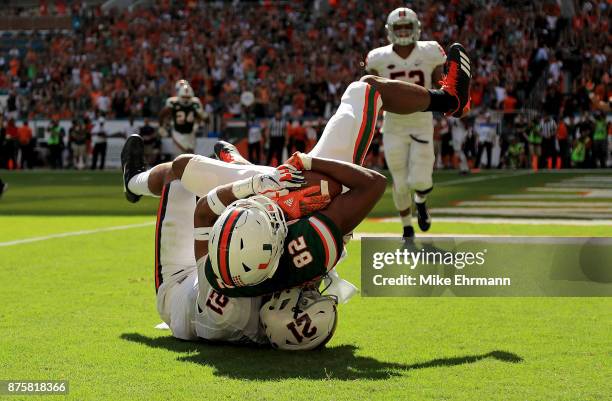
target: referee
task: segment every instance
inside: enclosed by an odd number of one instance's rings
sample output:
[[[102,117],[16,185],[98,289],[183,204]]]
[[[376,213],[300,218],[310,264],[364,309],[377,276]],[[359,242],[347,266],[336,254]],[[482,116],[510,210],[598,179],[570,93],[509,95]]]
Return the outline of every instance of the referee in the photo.
[[[542,167],[546,167],[551,170],[553,166],[553,162],[556,158],[556,140],[557,124],[551,115],[548,115],[541,120],[540,125],[540,130],[542,137],[542,160],[546,162],[546,166],[540,166]]]
[[[286,140],[287,125],[286,121],[282,118],[281,114],[278,110],[268,126],[269,147],[266,165],[271,166],[271,162],[274,155],[279,166],[283,161],[282,155]]]

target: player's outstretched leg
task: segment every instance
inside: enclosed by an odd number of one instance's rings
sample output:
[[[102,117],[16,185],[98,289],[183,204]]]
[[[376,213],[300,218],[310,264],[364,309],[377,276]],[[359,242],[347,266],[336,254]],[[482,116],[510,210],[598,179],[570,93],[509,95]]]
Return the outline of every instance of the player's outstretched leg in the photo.
[[[122,149],[121,156],[121,162],[123,174],[124,193],[127,200],[132,203],[135,203],[139,201],[142,195],[131,191],[129,184],[133,177],[134,177],[145,171],[144,146],[144,140],[137,134],[129,136]]]
[[[127,200],[132,203],[138,202],[142,195],[160,197],[165,182],[169,182],[174,179],[172,169],[172,163],[164,163],[156,166],[148,170],[145,170],[144,152],[144,144],[142,138],[138,135],[132,135],[126,141],[121,153],[121,159],[123,175],[124,192]]]
[[[369,75],[362,77],[361,81],[366,82],[372,86],[380,93],[383,110],[397,114],[408,114],[425,111],[440,112],[457,117],[464,115],[470,109],[470,99],[469,92],[471,76],[471,63],[463,47],[456,43],[449,48],[445,69],[447,73],[442,80],[442,87],[438,90],[429,90],[415,84]]]
[[[218,159],[227,163],[245,165],[251,165],[252,163],[245,159],[240,153],[234,145],[228,142],[220,140],[214,146],[214,153]]]

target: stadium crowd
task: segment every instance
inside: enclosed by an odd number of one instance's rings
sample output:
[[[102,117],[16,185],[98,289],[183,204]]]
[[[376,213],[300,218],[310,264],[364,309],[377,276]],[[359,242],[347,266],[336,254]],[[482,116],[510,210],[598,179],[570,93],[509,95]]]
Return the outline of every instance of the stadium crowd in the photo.
[[[72,13],[73,32],[27,33],[30,46],[8,49],[0,54],[0,91],[7,93],[2,142],[13,140],[22,146],[23,136],[14,137],[16,122],[37,119],[73,119],[95,121],[100,116],[117,119],[156,117],[177,79],[187,78],[210,114],[224,119],[252,117],[258,120],[271,117],[278,111],[289,120],[329,118],[347,84],[364,74],[362,61],[370,49],[387,44],[384,25],[387,11],[406,4],[402,1],[328,1],[239,3],[162,1],[152,8],[103,12],[100,7],[86,7],[76,1],[68,8],[63,0],[55,12]],[[435,39],[445,47],[456,40],[464,44],[474,60],[475,68],[472,96],[473,117],[466,129],[473,130],[481,149],[467,151],[478,155],[491,152],[486,142],[499,141],[502,151],[499,163],[509,166],[594,166],[597,160],[607,159],[610,128],[605,115],[595,111],[592,98],[607,101],[612,93],[610,82],[610,18],[612,8],[607,1],[576,1],[572,10],[564,10],[555,2],[453,0],[449,2],[416,0],[408,3],[419,13],[423,28],[421,39]],[[441,121],[436,132],[441,151],[440,166],[452,166],[452,126]],[[240,101],[241,92],[252,91],[256,101],[247,111]],[[490,112],[494,111],[496,129],[490,137]],[[53,12],[53,6],[45,1],[44,12]]]

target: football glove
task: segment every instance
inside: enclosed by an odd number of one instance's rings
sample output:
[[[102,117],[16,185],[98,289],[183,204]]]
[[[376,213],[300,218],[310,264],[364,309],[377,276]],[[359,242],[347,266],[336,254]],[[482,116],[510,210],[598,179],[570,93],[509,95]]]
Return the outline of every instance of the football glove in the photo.
[[[285,213],[290,220],[298,219],[303,216],[309,215],[319,210],[326,208],[331,203],[331,197],[328,195],[313,195],[316,193],[320,193],[320,186],[314,186],[290,192],[288,194],[273,198]]]
[[[285,165],[290,165],[294,167],[298,170],[303,171],[311,170],[312,166],[312,157],[304,153],[296,152],[286,161]]]

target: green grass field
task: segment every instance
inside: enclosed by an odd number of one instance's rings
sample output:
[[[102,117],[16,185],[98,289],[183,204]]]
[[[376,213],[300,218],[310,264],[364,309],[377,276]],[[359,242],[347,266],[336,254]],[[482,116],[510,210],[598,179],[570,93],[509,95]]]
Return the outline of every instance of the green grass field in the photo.
[[[133,206],[123,200],[119,173],[30,172],[1,174],[11,187],[0,203],[0,379],[66,379],[71,383],[68,399],[81,400],[470,400],[612,400],[612,300],[605,298],[355,298],[340,307],[339,330],[323,351],[294,354],[268,350],[184,342],[173,339],[168,332],[153,329],[158,322],[153,283],[155,199],[147,199]],[[524,189],[578,176],[610,177],[600,173],[524,174],[493,172],[471,177],[461,183],[455,173],[441,172],[434,179],[440,184],[430,198],[432,207],[443,207],[500,193],[522,193]],[[434,222],[432,234],[532,235],[545,236],[612,236],[612,225],[605,221],[591,221],[589,225],[533,224]],[[359,240],[348,244],[349,258],[339,266],[340,275],[359,286]],[[399,233],[400,223],[371,220],[364,222],[357,231],[364,233]],[[371,215],[375,217],[394,216],[389,190]],[[30,242],[10,242],[50,236]]]

